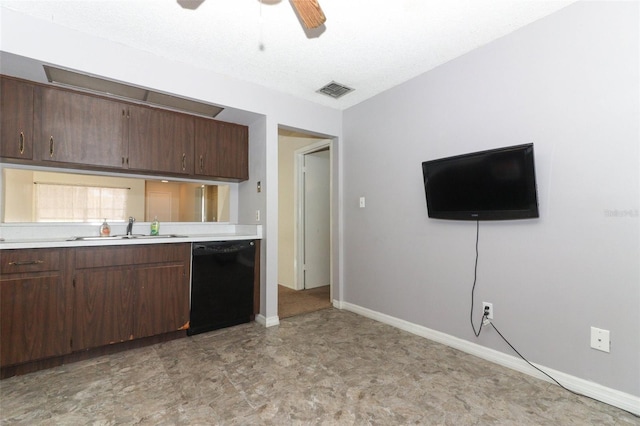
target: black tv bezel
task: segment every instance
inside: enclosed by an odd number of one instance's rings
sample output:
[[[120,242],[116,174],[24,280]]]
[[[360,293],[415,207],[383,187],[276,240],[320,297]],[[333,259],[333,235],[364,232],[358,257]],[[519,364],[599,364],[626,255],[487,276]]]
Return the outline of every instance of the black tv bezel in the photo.
[[[427,204],[428,216],[435,219],[479,221],[515,220],[522,219],[533,219],[539,217],[539,207],[538,202],[533,143],[523,144],[474,152],[448,157],[425,161],[422,164],[425,195]],[[533,195],[533,203],[526,209],[472,210],[434,211],[430,195],[428,184],[428,168],[431,166],[454,162],[461,160],[467,160],[474,157],[484,157],[499,153],[509,152],[510,151],[518,151],[522,152],[525,158],[526,174],[528,193]]]

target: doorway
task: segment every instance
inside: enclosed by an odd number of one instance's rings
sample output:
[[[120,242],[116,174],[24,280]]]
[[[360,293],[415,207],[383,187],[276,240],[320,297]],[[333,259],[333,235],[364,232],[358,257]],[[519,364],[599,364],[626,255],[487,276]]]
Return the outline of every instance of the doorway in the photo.
[[[297,289],[304,290],[330,285],[330,147],[328,143],[322,141],[296,151],[296,182],[297,192],[295,200],[295,205],[297,213],[297,244],[296,261]]]
[[[278,316],[282,318],[329,307],[331,306],[331,189],[331,140],[297,132],[293,132],[281,129],[279,133],[279,179],[278,284]]]

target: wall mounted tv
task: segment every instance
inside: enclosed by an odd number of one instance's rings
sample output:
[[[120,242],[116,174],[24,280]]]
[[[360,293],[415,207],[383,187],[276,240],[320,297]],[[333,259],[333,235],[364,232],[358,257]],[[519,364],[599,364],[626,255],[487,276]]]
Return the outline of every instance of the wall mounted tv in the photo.
[[[534,152],[532,143],[437,159],[423,162],[422,166],[428,213],[431,218],[459,220],[505,220],[535,218],[539,217],[534,162]]]

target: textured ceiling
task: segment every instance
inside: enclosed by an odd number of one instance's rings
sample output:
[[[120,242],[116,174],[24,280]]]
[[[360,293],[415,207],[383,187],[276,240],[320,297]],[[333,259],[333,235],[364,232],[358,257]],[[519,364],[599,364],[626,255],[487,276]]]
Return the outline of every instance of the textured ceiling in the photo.
[[[238,79],[255,83],[324,105],[340,109],[347,108],[560,9],[575,1],[505,0],[318,0],[327,18],[325,26],[306,32],[288,0],[205,0],[195,9],[184,8],[175,0],[10,1],[0,0],[1,6],[89,34]],[[316,92],[319,88],[333,80],[356,89],[338,100]]]

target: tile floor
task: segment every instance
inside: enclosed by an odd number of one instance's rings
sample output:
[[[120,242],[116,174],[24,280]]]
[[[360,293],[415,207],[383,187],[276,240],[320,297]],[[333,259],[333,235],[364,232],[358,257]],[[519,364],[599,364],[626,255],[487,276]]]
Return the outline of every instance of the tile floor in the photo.
[[[331,308],[283,320],[279,326],[266,329],[254,323],[247,324],[4,380],[0,382],[0,423],[4,425],[251,425],[512,425],[639,425],[640,420],[616,408],[568,393],[558,387],[352,313]]]

